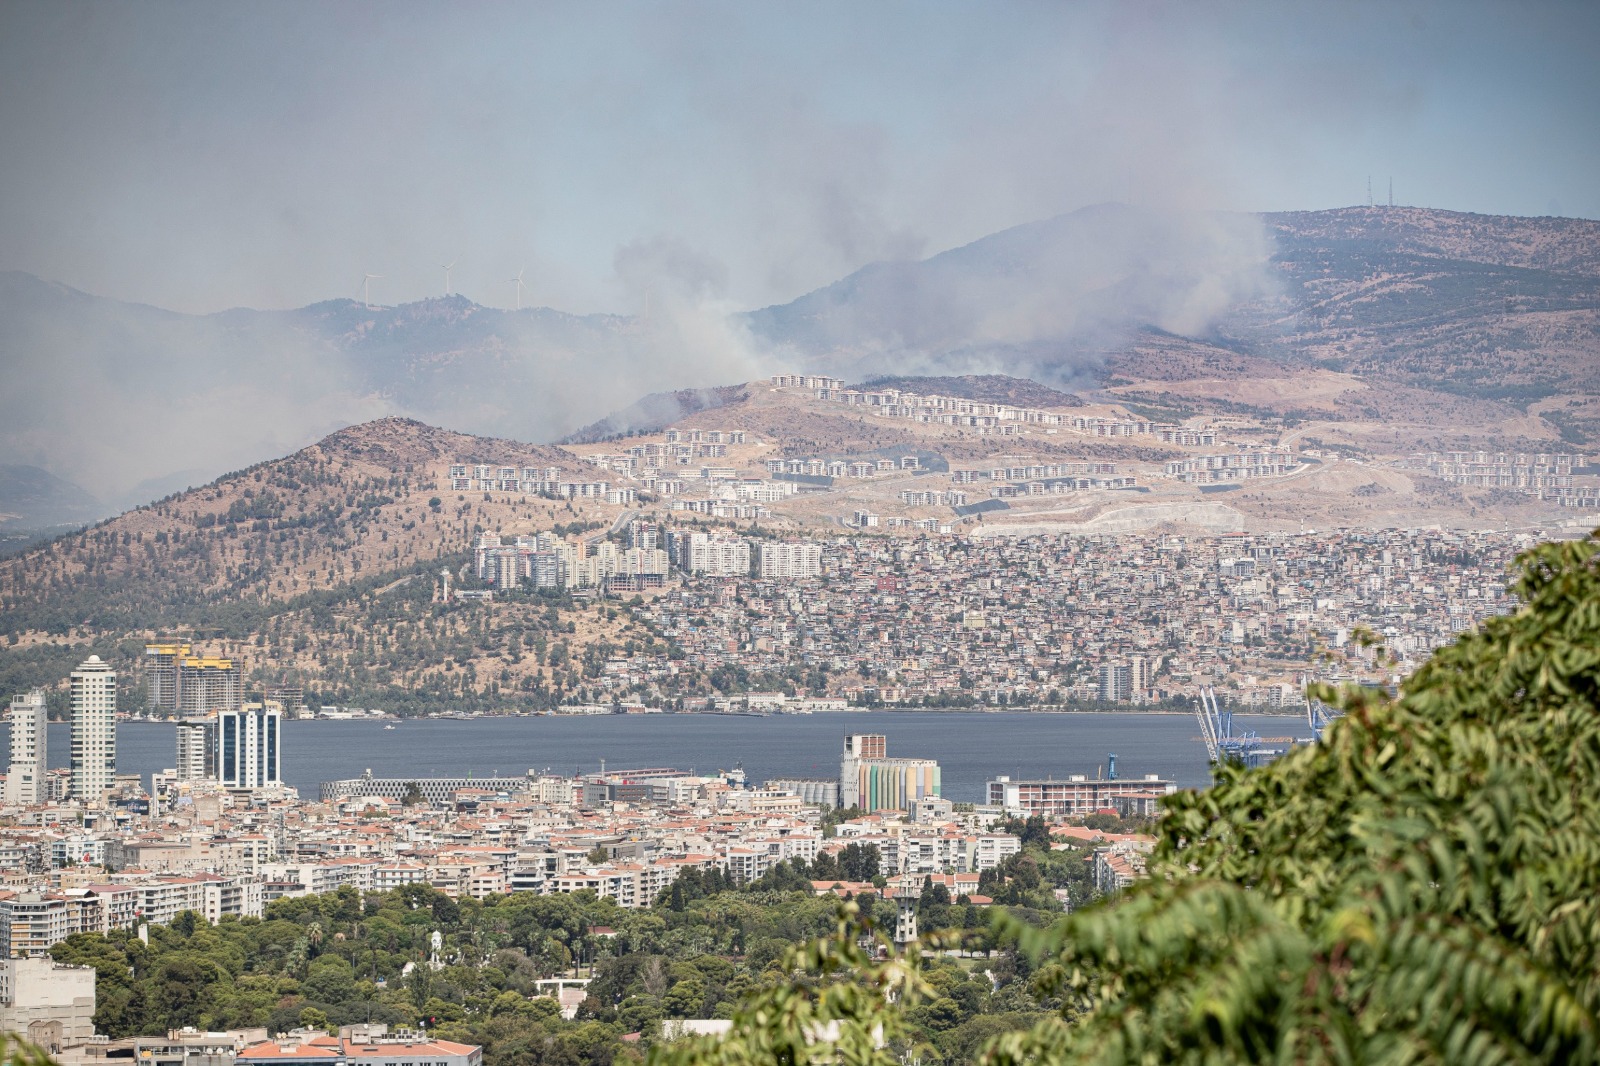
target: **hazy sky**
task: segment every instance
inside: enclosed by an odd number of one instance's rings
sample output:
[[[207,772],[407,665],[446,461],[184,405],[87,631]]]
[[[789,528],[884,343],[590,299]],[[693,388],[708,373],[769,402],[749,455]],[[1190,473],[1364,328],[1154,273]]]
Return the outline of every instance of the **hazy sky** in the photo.
[[[483,304],[510,306],[513,274],[525,267],[528,301],[575,311],[635,311],[664,273],[734,307],[786,301],[874,259],[928,254],[1015,224],[1106,200],[1243,210],[1318,208],[1365,202],[1368,175],[1381,202],[1393,176],[1396,202],[1482,212],[1600,217],[1600,3],[1552,3],[930,3],[94,3],[4,1],[0,9],[0,269],[20,269],[104,295],[188,311],[291,306],[357,293],[369,271],[374,302],[395,303],[442,291],[442,264],[457,258],[452,287]]]

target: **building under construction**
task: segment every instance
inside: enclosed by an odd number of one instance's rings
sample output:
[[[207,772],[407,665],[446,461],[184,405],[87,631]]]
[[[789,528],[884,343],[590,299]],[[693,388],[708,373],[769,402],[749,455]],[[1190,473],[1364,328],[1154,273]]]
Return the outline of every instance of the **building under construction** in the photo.
[[[179,641],[163,641],[145,645],[146,684],[150,709],[182,717],[192,717],[227,711],[238,711],[243,705],[243,681],[241,665],[235,659],[197,655],[190,643]]]

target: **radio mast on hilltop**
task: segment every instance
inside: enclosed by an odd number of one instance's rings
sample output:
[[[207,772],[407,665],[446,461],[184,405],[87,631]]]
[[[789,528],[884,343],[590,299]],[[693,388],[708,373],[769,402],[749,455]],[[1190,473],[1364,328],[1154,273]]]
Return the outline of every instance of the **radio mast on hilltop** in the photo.
[[[1393,181],[1392,176],[1389,179],[1388,203],[1388,207],[1392,208],[1394,206],[1393,191]]]
[[[1371,208],[1374,206],[1372,190],[1371,176],[1367,176],[1367,207]]]

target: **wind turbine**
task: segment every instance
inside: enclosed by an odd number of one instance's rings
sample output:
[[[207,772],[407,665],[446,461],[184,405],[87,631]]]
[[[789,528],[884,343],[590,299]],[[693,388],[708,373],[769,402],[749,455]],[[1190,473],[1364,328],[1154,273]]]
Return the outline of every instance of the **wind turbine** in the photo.
[[[444,272],[445,281],[444,294],[448,297],[452,292],[450,278],[450,272],[455,265],[459,262],[460,256],[457,256],[453,261],[448,264],[441,265]]]
[[[371,274],[369,273],[365,275],[363,285],[363,303],[368,310],[371,310],[370,297],[370,281],[376,279],[381,279],[386,276]]]
[[[523,279],[525,271],[523,267],[515,277],[509,280],[514,283],[516,295],[516,310],[520,311],[520,302],[524,286]]]

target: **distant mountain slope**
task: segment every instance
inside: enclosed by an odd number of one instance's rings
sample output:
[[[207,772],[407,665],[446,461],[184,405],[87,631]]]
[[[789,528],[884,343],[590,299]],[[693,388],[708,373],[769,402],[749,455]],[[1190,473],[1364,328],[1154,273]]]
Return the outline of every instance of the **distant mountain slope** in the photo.
[[[1301,242],[1341,242],[1362,243],[1429,258],[1600,276],[1600,221],[1554,217],[1495,216],[1415,207],[1381,207],[1267,213],[1260,217],[1277,236]]]
[[[210,624],[234,629],[272,605],[376,575],[420,566],[467,549],[481,504],[442,491],[443,466],[453,461],[556,466],[571,474],[581,473],[582,464],[560,449],[468,436],[405,419],[389,418],[343,430],[291,455],[229,474],[205,486],[133,510],[80,533],[68,535],[0,563],[0,598],[5,632],[48,631],[79,625],[115,630]]]
[[[957,376],[877,376],[851,386],[858,389],[898,389],[926,395],[942,395],[983,402],[1001,403],[1044,408],[1083,406],[1084,401],[1077,396],[1056,390],[1027,379],[995,374]]]
[[[1238,308],[1221,318],[1216,331],[1240,349],[1285,361],[1309,361],[1372,379],[1481,399],[1501,399],[1524,403],[1559,394],[1600,392],[1600,223],[1585,220],[1505,218],[1419,209],[1374,207],[1265,217],[1275,233],[1274,264],[1286,281],[1285,295],[1276,302]]]
[[[562,444],[590,443],[629,433],[650,432],[668,427],[687,415],[719,408],[746,398],[748,392],[743,384],[651,394],[626,407],[580,429],[561,439]]]
[[[542,308],[509,311],[483,307],[457,295],[389,308],[338,299],[291,311],[232,310],[201,317],[103,299],[14,272],[0,274],[0,360],[8,367],[7,388],[0,395],[0,449],[18,463],[42,467],[107,501],[100,515],[149,500],[139,493],[190,470],[177,484],[195,484],[236,468],[293,451],[344,425],[393,413],[488,436],[548,441],[649,391],[675,389],[749,376],[741,355],[716,356],[700,333],[692,346],[679,337],[680,322],[666,318],[643,323],[611,315],[577,316]]]
[[[1074,389],[1092,385],[1113,367],[1166,379],[1174,376],[1148,355],[1158,349],[1180,364],[1262,360],[1285,367],[1321,365],[1414,389],[1523,404],[1563,395],[1600,393],[1600,221],[1486,216],[1421,208],[1366,207],[1252,216],[1168,216],[1112,205],[1020,226],[920,262],[876,264],[786,305],[752,313],[752,331],[792,351],[792,361],[842,374],[1004,372]],[[1568,440],[1600,440],[1600,418],[1592,405],[1567,417]]]
[[[37,466],[0,465],[0,528],[33,529],[92,521],[102,512],[102,505],[82,488],[64,480]]]
[[[752,332],[843,375],[1003,373],[1055,383],[1089,380],[1107,352],[1140,326],[1152,325],[1182,333],[1198,332],[1235,303],[1263,295],[1273,280],[1267,265],[1270,246],[1262,226],[1252,216],[1169,214],[1110,204],[1012,228],[919,262],[876,263],[788,304],[751,313]]]

